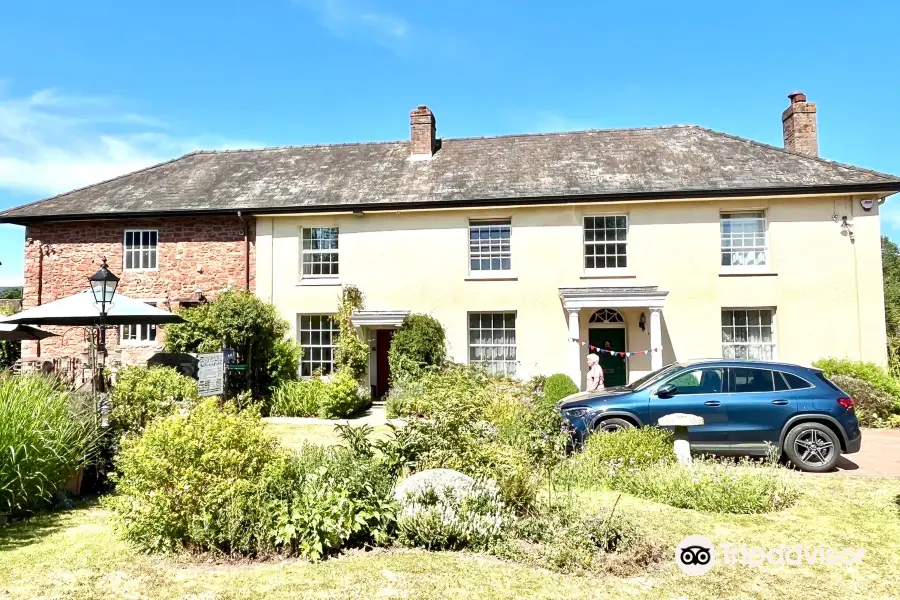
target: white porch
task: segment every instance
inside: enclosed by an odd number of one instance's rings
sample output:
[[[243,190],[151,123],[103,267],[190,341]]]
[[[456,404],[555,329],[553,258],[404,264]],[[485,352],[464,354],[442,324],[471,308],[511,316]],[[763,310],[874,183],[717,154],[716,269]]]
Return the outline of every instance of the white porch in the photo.
[[[568,319],[569,354],[568,365],[569,373],[580,389],[584,388],[585,359],[588,353],[587,345],[593,329],[618,328],[624,330],[624,347],[614,347],[610,349],[617,352],[641,352],[649,350],[649,354],[624,359],[626,371],[625,383],[634,377],[629,361],[641,361],[645,366],[642,370],[654,371],[665,365],[662,314],[668,292],[659,290],[656,286],[634,287],[601,287],[559,288],[559,294]]]

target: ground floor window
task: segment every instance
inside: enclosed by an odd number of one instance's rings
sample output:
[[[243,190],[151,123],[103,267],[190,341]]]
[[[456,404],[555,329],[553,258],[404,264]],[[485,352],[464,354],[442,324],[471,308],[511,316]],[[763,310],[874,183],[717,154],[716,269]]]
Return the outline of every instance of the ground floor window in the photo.
[[[722,309],[722,349],[723,357],[727,359],[740,359],[771,360],[775,358],[776,347],[774,333],[774,309]]]
[[[325,375],[331,373],[334,368],[334,351],[339,331],[338,323],[331,315],[299,315],[298,336],[303,353],[300,365],[300,376],[307,377],[319,374]]]
[[[157,326],[149,324],[132,324],[121,326],[120,338],[123,343],[132,343],[155,342],[157,338]],[[157,302],[146,302],[151,306],[157,306]]]
[[[491,373],[502,373],[512,376],[516,374],[516,312],[501,312],[497,313],[469,313],[469,362],[475,364],[484,364]]]

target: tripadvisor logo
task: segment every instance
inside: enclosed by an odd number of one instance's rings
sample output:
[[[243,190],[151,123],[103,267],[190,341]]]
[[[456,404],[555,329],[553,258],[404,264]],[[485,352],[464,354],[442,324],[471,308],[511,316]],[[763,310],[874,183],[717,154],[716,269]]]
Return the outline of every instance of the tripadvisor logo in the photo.
[[[692,576],[705,574],[711,569],[715,561],[715,548],[708,538],[698,535],[692,535],[683,539],[678,545],[675,550],[675,559],[676,563],[683,572]]]
[[[675,562],[686,575],[702,575],[709,571],[717,560],[723,564],[734,565],[738,564],[754,568],[760,568],[766,565],[779,566],[798,566],[803,564],[814,565],[845,566],[860,565],[866,550],[857,548],[846,548],[840,549],[821,546],[806,546],[802,544],[765,549],[760,547],[743,544],[738,545],[725,542],[717,549],[708,538],[698,535],[692,535],[683,539],[675,549]]]

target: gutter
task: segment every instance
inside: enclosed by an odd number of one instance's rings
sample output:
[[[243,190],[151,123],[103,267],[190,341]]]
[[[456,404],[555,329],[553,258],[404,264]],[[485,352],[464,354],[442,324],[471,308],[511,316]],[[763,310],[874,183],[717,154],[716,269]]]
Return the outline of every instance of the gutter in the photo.
[[[873,183],[809,186],[805,187],[779,187],[683,190],[668,192],[655,191],[607,194],[581,194],[449,200],[445,201],[430,201],[396,202],[312,205],[289,205],[273,207],[253,207],[137,212],[106,213],[107,217],[99,219],[96,213],[61,214],[15,217],[16,208],[0,215],[0,222],[21,225],[36,223],[71,221],[87,221],[174,217],[218,216],[232,215],[237,211],[243,211],[251,215],[267,215],[332,212],[382,212],[412,210],[431,210],[461,208],[581,204],[607,202],[648,201],[731,198],[770,196],[804,196],[869,193],[889,195],[900,191],[900,180]]]

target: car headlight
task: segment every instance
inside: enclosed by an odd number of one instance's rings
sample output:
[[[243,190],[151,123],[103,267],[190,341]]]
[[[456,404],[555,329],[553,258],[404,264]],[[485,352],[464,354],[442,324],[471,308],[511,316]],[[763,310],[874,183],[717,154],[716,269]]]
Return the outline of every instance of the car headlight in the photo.
[[[587,413],[589,409],[586,407],[576,407],[568,409],[564,409],[563,412],[567,417],[580,417]]]

